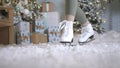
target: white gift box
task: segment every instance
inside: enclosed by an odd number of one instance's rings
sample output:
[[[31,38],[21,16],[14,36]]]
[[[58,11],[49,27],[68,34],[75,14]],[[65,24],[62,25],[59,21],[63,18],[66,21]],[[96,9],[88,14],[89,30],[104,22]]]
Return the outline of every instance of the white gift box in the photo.
[[[25,21],[22,21],[15,26],[16,34],[16,40],[17,44],[26,43],[30,43],[30,23]]]
[[[38,15],[39,13],[39,18],[37,19],[35,19],[34,28],[33,26],[34,32],[37,32],[43,34],[46,32],[44,31],[48,29],[48,27],[53,26],[58,26],[58,25],[60,21],[59,15],[58,12],[39,12]]]
[[[44,16],[45,19],[44,19],[48,27],[53,26],[57,26],[58,25],[60,21],[60,17],[58,12],[40,12],[39,14]]]
[[[23,32],[30,32],[30,23],[25,21],[22,21],[16,25],[16,31]]]

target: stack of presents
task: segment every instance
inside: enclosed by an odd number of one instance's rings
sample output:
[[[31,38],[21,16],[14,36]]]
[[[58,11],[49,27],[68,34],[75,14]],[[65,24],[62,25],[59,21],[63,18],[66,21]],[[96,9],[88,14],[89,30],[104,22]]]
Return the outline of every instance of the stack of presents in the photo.
[[[32,43],[36,44],[41,43],[58,43],[60,39],[60,32],[58,30],[58,26],[60,25],[58,25],[60,21],[59,14],[58,12],[54,11],[54,4],[51,2],[44,2],[42,5],[42,12],[39,12],[40,17],[36,18],[34,22],[31,23],[27,21],[21,21],[15,25],[15,41],[17,44],[26,43]],[[14,17],[14,23],[16,23],[16,17]]]
[[[60,32],[58,30],[58,24],[60,20],[59,21],[60,17],[59,19],[59,13],[54,11],[54,7],[53,3],[49,2],[49,3],[43,3],[42,6],[43,4],[42,12],[39,12],[40,17],[36,18],[34,22],[33,21],[31,25],[31,23],[26,21],[22,21],[17,24],[16,23],[15,30],[16,30],[15,33],[15,37],[16,41],[14,41],[18,44],[27,43],[32,43],[36,44],[41,43],[55,43],[59,42],[60,38]],[[47,5],[49,4],[49,6]]]

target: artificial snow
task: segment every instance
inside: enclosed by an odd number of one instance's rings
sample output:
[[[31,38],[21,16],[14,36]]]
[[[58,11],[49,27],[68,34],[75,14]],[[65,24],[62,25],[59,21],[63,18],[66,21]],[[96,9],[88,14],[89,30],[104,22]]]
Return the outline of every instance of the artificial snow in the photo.
[[[17,45],[15,44],[6,46],[2,45],[0,45],[0,68],[120,68],[120,32],[110,31],[103,34],[96,34],[95,37],[96,39],[93,41],[89,43],[82,45],[77,44],[78,36],[80,35],[76,35],[74,40],[74,44],[75,42],[76,46],[67,46],[60,44],[51,44],[53,43],[45,44],[46,43],[40,44],[22,44]]]

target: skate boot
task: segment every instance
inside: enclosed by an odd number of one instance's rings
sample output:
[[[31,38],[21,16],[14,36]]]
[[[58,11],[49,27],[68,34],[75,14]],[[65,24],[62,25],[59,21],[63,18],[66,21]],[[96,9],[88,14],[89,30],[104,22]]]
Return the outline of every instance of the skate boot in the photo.
[[[94,31],[91,24],[86,25],[88,26],[82,27],[81,34],[79,38],[79,42],[78,40],[79,44],[83,44],[89,42],[89,41],[94,39]]]
[[[64,44],[73,42],[73,23],[74,22],[65,20],[61,22],[59,28],[61,30],[63,30],[62,33],[60,42],[62,43],[66,43]]]

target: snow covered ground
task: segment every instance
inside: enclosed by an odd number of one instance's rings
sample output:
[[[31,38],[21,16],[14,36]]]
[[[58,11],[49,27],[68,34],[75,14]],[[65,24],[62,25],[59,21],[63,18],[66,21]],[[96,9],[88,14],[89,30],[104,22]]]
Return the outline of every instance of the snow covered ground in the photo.
[[[61,44],[40,44],[36,45],[32,44],[15,45],[6,46],[0,45],[0,68],[120,68],[120,34],[119,32],[111,31],[101,35],[97,34],[96,35],[96,40],[95,40],[90,43],[86,43],[88,44],[82,45],[83,46],[78,45],[71,47],[73,46],[65,46]],[[78,35],[76,35],[75,42],[76,44],[78,36]]]

